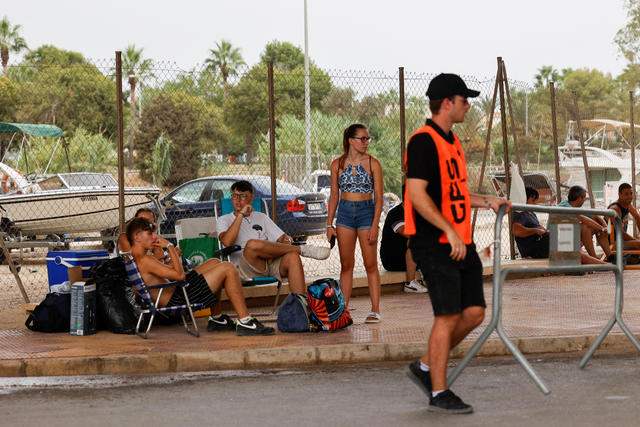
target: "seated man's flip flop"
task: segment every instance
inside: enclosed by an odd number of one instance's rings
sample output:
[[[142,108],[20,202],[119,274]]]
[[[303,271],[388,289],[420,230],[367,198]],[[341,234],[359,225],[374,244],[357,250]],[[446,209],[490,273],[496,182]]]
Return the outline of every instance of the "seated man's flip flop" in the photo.
[[[370,323],[368,324],[376,323],[380,323],[381,319],[381,315],[380,314],[375,312],[372,312],[367,315],[367,316],[364,323]]]

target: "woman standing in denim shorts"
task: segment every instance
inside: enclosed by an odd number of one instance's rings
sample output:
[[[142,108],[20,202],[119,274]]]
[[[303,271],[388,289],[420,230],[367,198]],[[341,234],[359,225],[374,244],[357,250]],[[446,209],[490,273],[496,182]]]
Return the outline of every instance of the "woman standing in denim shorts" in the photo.
[[[380,162],[366,152],[371,140],[368,130],[363,124],[352,124],[343,132],[343,154],[331,163],[331,192],[329,202],[327,237],[329,241],[337,235],[341,264],[340,278],[342,291],[348,306],[352,290],[356,239],[359,241],[367,276],[372,308],[364,323],[380,323],[380,279],[377,263],[377,249],[380,217],[382,211],[383,189],[383,178]],[[337,209],[337,214],[335,228],[332,222]]]

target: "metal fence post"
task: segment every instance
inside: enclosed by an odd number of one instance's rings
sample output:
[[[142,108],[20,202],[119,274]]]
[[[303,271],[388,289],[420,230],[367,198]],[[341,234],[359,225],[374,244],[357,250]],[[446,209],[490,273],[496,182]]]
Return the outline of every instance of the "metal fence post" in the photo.
[[[634,207],[636,204],[636,179],[635,156],[635,136],[634,113],[634,100],[633,91],[629,91],[630,101],[630,115],[631,137],[631,168],[633,196],[632,203]],[[640,224],[635,224],[634,220],[633,236],[636,237],[637,235],[638,227],[640,227]]]
[[[125,212],[124,189],[124,158],[123,151],[124,147],[123,138],[123,125],[122,72],[122,55],[121,51],[116,51],[116,89],[117,111],[117,127],[118,149],[118,166],[119,210],[119,222],[120,234],[125,233]]]
[[[555,89],[554,82],[549,82],[551,101],[552,125],[553,142],[554,150],[554,160],[556,183],[556,203],[562,202],[561,187],[561,182],[559,166],[559,155],[558,144],[557,129],[556,112]]]
[[[272,219],[277,225],[277,203],[276,180],[276,164],[275,141],[275,123],[274,100],[274,86],[273,61],[268,61],[268,86],[269,108],[269,132],[270,154],[271,193],[271,203]]]
[[[400,165],[402,172],[402,183],[404,184],[406,177],[405,162],[404,164],[406,145],[406,133],[405,110],[405,98],[404,75],[404,67],[399,67],[399,91],[400,125],[400,136],[401,152]]]
[[[507,199],[510,199],[510,187],[511,183],[508,141],[506,122],[504,77],[504,70],[502,58],[498,57],[499,84],[500,98],[501,123],[503,143],[505,176]],[[511,229],[512,223],[512,216],[510,212],[508,218],[509,218],[510,254],[510,259],[515,259],[515,248],[514,241]]]

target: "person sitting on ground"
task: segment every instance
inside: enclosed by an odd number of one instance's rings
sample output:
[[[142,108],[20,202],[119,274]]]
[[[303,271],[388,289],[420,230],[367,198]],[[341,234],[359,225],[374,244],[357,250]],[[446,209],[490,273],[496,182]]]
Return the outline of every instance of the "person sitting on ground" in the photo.
[[[602,249],[605,255],[606,262],[615,262],[615,257],[612,253],[609,245],[607,225],[605,220],[601,217],[596,215],[592,216],[578,215],[581,222],[581,242],[587,252],[588,257],[582,256],[582,264],[597,264],[604,263],[597,258],[593,242],[593,236],[595,235],[597,242]],[[582,207],[586,200],[587,193],[584,187],[576,185],[569,188],[568,199],[560,202],[558,207],[571,207],[578,208]]]
[[[424,293],[428,292],[422,281],[415,278],[417,266],[412,256],[408,246],[409,242],[409,236],[404,233],[404,201],[390,210],[387,215],[384,223],[380,248],[380,256],[383,267],[388,271],[405,271],[404,292],[413,293]],[[405,184],[402,187],[402,194],[405,195]]]
[[[292,245],[293,241],[291,237],[287,235],[265,214],[253,211],[254,187],[247,181],[241,180],[234,183],[231,187],[231,197],[234,211],[218,218],[217,223],[219,239],[224,246],[239,245],[243,250],[232,253],[229,258],[238,268],[240,275],[243,279],[272,276],[279,279],[287,278],[292,293],[306,296],[306,286],[303,267],[300,256],[323,260],[329,257],[331,250],[327,247],[321,247],[309,245],[299,246]]]
[[[549,231],[540,224],[535,212],[527,211],[515,211],[513,215],[513,222],[512,229],[517,246],[520,253],[523,258],[533,258],[540,259],[549,257]],[[535,205],[539,198],[539,194],[537,190],[531,187],[525,187],[527,200],[527,204]]]
[[[126,237],[131,247],[131,252],[142,278],[148,286],[174,281],[186,280],[190,285],[185,287],[190,303],[202,303],[207,307],[213,307],[219,300],[218,296],[223,287],[238,317],[235,327],[237,335],[272,335],[275,329],[265,326],[256,319],[250,316],[247,309],[238,272],[232,264],[215,259],[211,259],[198,266],[186,275],[183,269],[182,264],[174,246],[159,236],[154,231],[156,226],[144,218],[134,218],[127,227]],[[183,292],[177,292],[175,287],[165,288],[158,303],[159,307],[187,304]],[[168,251],[171,257],[169,264],[164,264],[148,253],[156,249]],[[152,298],[156,301],[160,289],[148,290]]]
[[[621,183],[618,189],[619,196],[617,200],[609,205],[608,208],[614,210],[621,219],[623,226],[623,236],[624,244],[623,249],[634,250],[640,250],[640,239],[635,239],[627,233],[629,214],[633,217],[635,224],[640,224],[640,216],[636,208],[632,205],[633,195],[633,190],[630,184],[626,183]]]

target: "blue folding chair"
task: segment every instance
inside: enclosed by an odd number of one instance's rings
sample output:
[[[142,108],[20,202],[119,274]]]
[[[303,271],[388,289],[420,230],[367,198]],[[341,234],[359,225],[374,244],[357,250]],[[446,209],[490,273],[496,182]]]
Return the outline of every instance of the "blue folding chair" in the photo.
[[[255,317],[260,316],[271,316],[276,312],[280,296],[282,283],[278,278],[271,276],[265,277],[255,277],[250,279],[242,278],[242,286],[247,287],[264,286],[276,283],[277,287],[275,298],[272,308],[269,312],[261,313],[251,313],[251,315]],[[221,249],[217,252],[222,256],[228,259],[228,255],[242,249],[239,245],[234,245],[227,247],[223,247],[222,242],[219,242]],[[230,198],[220,199],[221,205],[221,214],[224,215],[233,212],[234,208]],[[255,211],[264,213],[266,209],[266,202],[256,196],[252,202],[252,206]]]
[[[187,333],[199,337],[199,332],[193,312],[205,308],[203,303],[190,303],[186,290],[189,283],[185,281],[170,282],[157,285],[147,286],[143,279],[133,258],[130,254],[122,255],[128,277],[142,301],[140,308],[140,312],[135,333],[146,340],[156,315],[159,314],[169,317],[180,315]],[[157,306],[162,294],[163,289],[168,287],[176,287],[175,293],[182,289],[186,303],[183,305],[160,307]],[[148,324],[144,333],[140,331],[145,313],[151,315]],[[150,289],[160,289],[155,303],[149,293]],[[190,328],[185,316],[188,312],[192,329]]]

